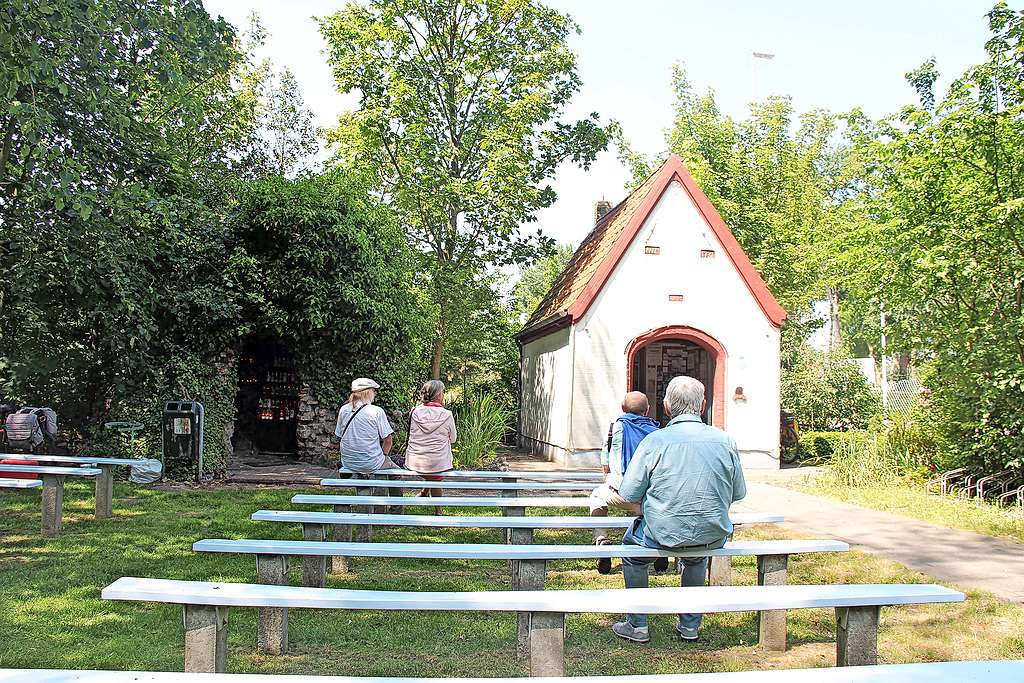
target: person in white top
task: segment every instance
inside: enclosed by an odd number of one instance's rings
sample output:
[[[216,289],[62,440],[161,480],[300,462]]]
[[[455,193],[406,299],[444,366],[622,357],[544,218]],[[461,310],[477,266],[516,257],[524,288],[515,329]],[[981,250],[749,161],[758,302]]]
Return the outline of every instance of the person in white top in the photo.
[[[340,459],[339,467],[346,467],[357,473],[371,474],[380,469],[396,468],[397,466],[389,457],[393,444],[393,430],[384,410],[373,404],[379,384],[368,378],[358,378],[352,382],[349,400],[339,410],[335,433],[340,441]]]

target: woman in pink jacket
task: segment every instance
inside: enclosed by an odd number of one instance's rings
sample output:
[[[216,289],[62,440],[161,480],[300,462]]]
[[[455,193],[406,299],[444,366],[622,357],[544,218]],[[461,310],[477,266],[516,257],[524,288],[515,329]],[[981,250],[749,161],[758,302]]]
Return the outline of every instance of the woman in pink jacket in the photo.
[[[422,404],[413,409],[410,418],[410,426],[405,465],[409,469],[421,474],[426,481],[440,481],[444,478],[438,474],[453,469],[452,445],[457,437],[455,421],[452,413],[442,406],[445,389],[444,384],[438,380],[429,380],[421,389]],[[422,489],[419,496],[442,496],[442,489]],[[435,514],[442,514],[440,507],[435,507]]]

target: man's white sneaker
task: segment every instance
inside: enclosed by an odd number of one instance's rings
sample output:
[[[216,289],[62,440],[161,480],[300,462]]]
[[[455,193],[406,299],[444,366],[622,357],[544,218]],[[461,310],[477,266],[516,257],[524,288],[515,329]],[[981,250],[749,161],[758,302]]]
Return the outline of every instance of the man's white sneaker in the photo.
[[[699,642],[699,633],[697,629],[691,629],[682,627],[677,625],[676,630],[679,637],[685,642]]]
[[[627,621],[617,622],[611,627],[614,634],[622,638],[633,642],[646,643],[650,642],[649,627],[635,627]]]

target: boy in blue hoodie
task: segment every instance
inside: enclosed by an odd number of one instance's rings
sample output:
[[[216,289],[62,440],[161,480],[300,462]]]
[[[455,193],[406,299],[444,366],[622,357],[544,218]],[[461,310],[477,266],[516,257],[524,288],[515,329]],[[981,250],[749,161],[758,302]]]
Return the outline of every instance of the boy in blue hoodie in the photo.
[[[590,516],[607,516],[609,507],[621,508],[640,515],[640,505],[625,500],[619,495],[618,490],[627,467],[638,445],[646,435],[658,429],[658,424],[648,416],[649,404],[646,394],[638,391],[626,393],[622,403],[623,412],[609,427],[608,434],[601,452],[601,464],[606,477],[605,483],[595,488],[590,497]],[[611,558],[600,558],[597,563],[598,573],[607,574],[611,571]],[[600,545],[609,543],[606,529],[595,529],[594,536],[595,544]]]

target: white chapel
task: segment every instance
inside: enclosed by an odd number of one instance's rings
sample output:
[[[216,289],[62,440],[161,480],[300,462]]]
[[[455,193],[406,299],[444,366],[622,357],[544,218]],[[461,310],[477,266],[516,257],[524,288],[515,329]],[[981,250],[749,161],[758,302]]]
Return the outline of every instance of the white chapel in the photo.
[[[518,336],[521,350],[520,444],[563,464],[595,466],[610,421],[619,415],[622,395],[632,389],[648,394],[652,417],[664,424],[668,420],[661,405],[666,385],[677,374],[691,375],[704,383],[707,393],[706,421],[730,433],[736,439],[745,467],[777,467],[779,446],[780,328],[787,315],[678,156],[672,156],[620,203],[602,215]]]

